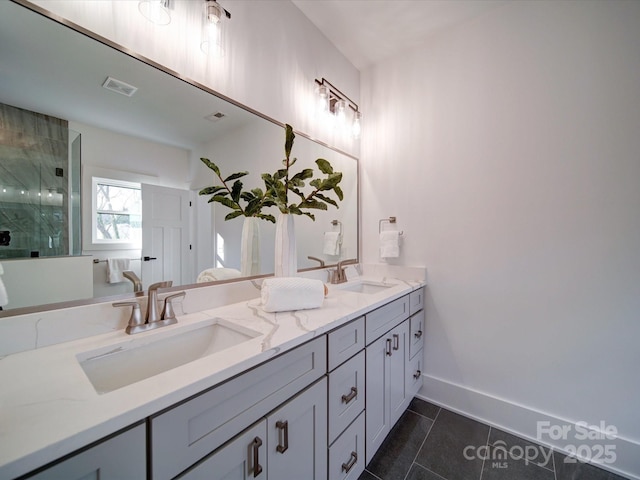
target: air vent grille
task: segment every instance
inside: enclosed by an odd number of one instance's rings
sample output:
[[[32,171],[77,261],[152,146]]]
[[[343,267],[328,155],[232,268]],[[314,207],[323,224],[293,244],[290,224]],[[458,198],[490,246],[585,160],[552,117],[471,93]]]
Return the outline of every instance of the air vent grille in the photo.
[[[137,91],[137,87],[131,85],[119,80],[112,77],[108,77],[105,81],[102,86],[106,89],[110,90],[117,93],[130,97]]]
[[[216,112],[206,116],[204,118],[212,122],[214,122],[218,121],[226,116],[224,113],[220,112]]]

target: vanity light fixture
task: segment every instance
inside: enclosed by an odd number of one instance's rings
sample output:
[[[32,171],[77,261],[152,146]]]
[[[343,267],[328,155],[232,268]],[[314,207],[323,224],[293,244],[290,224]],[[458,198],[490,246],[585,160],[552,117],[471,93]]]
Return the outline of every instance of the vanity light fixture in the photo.
[[[202,23],[202,38],[200,47],[203,52],[215,57],[220,57],[224,56],[224,27],[226,20],[231,18],[231,14],[226,10],[215,0],[205,0],[203,4]]]
[[[148,20],[157,25],[168,25],[171,21],[171,16],[169,12],[170,5],[170,0],[144,0],[139,2],[138,8],[141,14]]]
[[[349,122],[351,122],[350,129],[354,138],[359,138],[361,131],[361,123],[362,115],[357,104],[350,99],[323,77],[321,80],[315,79],[317,85],[315,90],[317,99],[317,112],[323,114],[330,114],[334,116],[336,127],[343,129],[349,128]]]

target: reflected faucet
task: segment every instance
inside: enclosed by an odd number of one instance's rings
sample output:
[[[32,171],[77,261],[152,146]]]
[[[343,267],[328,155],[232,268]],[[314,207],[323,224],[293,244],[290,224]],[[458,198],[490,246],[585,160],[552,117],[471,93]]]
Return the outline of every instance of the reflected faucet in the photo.
[[[122,275],[133,283],[134,289],[134,293],[143,291],[142,283],[139,277],[132,271],[128,270],[122,272]]]
[[[310,260],[312,260],[316,261],[320,263],[320,267],[324,267],[325,265],[325,264],[324,260],[321,259],[313,256],[310,256],[306,257]]]

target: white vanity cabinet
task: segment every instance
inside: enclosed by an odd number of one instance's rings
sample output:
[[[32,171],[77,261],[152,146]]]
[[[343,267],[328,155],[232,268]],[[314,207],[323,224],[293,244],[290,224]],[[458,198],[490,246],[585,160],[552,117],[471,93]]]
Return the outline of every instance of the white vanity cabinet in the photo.
[[[287,401],[326,373],[326,338],[322,336],[275,358],[231,380],[201,394],[150,419],[151,475],[152,480],[169,480],[187,469],[264,416]],[[324,442],[326,447],[326,420]],[[324,394],[326,411],[326,387]]]
[[[327,479],[326,424],[327,420],[326,389],[326,379],[324,378],[292,399],[201,461],[178,478],[182,480],[243,480],[253,478],[267,480],[313,479]]]
[[[387,435],[408,406],[411,400],[422,384],[422,351],[424,324],[424,290],[420,289],[387,304],[366,315],[366,463],[369,463]]]
[[[365,430],[364,417],[366,384],[365,379],[365,318],[361,317],[328,333],[328,428],[329,480],[350,480],[359,478],[365,466]]]
[[[53,479],[76,480],[107,480],[146,479],[146,436],[144,423],[134,427],[100,442],[79,453],[74,454],[39,472],[22,478],[27,478],[31,480],[49,480]]]

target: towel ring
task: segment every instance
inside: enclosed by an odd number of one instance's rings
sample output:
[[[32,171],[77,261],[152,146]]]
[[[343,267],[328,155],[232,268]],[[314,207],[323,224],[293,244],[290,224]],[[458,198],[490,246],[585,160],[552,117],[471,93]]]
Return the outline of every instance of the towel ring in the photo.
[[[387,222],[391,224],[395,224],[396,222],[396,218],[397,217],[393,216],[386,219],[380,219],[379,222],[379,233],[383,232],[382,231],[382,223]],[[399,235],[403,235],[403,231],[401,231],[400,230]]]
[[[343,231],[342,226],[342,222],[341,222],[338,220],[332,220],[331,223],[331,225],[336,226],[336,225],[339,226],[339,234],[342,236]]]

